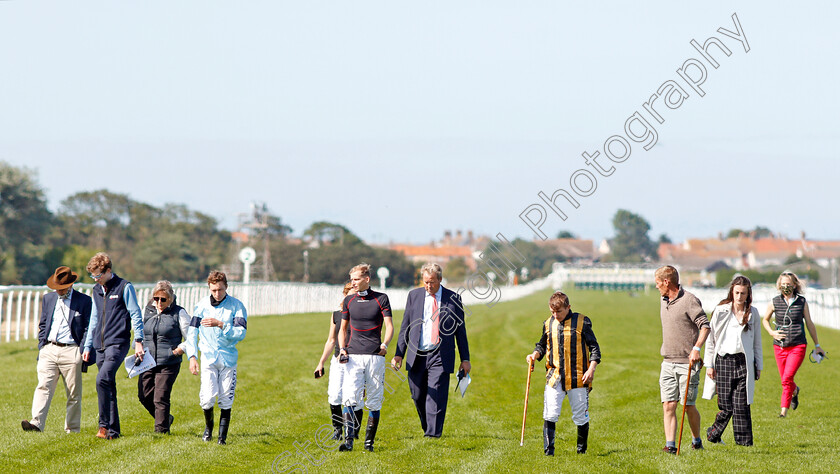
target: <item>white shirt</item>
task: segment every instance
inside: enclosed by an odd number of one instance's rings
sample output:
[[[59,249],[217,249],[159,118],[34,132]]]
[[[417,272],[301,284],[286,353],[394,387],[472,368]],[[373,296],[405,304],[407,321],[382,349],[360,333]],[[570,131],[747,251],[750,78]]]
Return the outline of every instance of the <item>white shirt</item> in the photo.
[[[744,353],[744,350],[741,336],[744,328],[739,322],[737,317],[731,310],[731,305],[728,310],[721,314],[714,329],[717,336],[715,351],[717,355],[735,354]],[[748,311],[745,317],[749,318],[750,314]]]
[[[425,293],[424,304],[424,309],[422,329],[422,336],[419,349],[424,351],[433,350],[438,345],[439,341],[432,341],[432,332],[434,320],[439,317],[440,304],[442,292],[442,285],[435,294],[431,295],[427,292]],[[436,300],[438,311],[434,313],[434,304]]]
[[[48,341],[56,342],[66,344],[76,344],[72,337],[70,330],[69,323],[71,316],[70,303],[72,296],[72,289],[66,299],[58,296],[52,317],[52,323],[50,328],[50,332],[48,336]]]

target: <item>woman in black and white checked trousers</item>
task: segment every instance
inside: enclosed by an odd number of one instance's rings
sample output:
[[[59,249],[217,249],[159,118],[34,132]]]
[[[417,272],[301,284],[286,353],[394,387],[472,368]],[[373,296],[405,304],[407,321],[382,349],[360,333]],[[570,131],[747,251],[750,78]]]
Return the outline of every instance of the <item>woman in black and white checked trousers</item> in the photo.
[[[707,440],[713,443],[721,443],[721,437],[728,423],[732,419],[734,437],[736,444],[747,446],[753,445],[752,425],[750,407],[753,401],[755,379],[759,379],[762,366],[761,332],[758,325],[760,320],[759,310],[752,306],[751,280],[743,276],[738,276],[730,283],[728,295],[713,311],[710,320],[711,331],[707,340],[704,362],[707,368],[703,397],[709,399],[716,393],[718,397],[719,411],[712,426],[707,429]]]

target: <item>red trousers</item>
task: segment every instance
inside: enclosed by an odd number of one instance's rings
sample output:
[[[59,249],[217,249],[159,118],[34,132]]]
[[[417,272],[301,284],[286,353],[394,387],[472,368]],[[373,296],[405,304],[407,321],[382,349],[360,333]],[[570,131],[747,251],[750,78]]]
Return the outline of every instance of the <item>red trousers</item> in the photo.
[[[797,346],[783,347],[774,345],[775,356],[783,388],[780,407],[789,409],[792,396],[796,388],[794,377],[804,360],[807,346],[806,344],[795,345]]]

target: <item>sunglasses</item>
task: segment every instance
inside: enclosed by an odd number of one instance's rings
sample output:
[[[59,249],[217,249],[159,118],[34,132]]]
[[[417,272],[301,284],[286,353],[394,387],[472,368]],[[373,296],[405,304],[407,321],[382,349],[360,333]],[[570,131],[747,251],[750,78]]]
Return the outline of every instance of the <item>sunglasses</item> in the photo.
[[[154,301],[163,303],[166,302],[167,302],[167,298],[163,297],[153,297]]]
[[[103,273],[95,274],[91,273],[90,275],[91,279],[96,280],[100,278],[104,275],[104,271]]]

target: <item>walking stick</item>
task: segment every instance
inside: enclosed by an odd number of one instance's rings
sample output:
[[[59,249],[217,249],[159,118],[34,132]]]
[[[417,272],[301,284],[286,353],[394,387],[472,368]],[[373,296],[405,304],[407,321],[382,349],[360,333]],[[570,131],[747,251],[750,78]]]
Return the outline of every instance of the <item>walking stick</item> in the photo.
[[[526,421],[528,404],[529,392],[531,376],[533,368],[533,361],[531,361],[528,366],[528,372],[527,377],[525,398],[522,425],[520,442],[520,446],[523,446],[524,442],[525,427]]]
[[[683,400],[683,407],[681,420],[678,440],[677,445],[677,454],[678,456],[680,451],[681,445],[681,441],[684,423],[685,413],[687,403],[687,399],[690,383],[691,372],[693,364],[689,364],[688,373],[686,384],[685,397]]]

